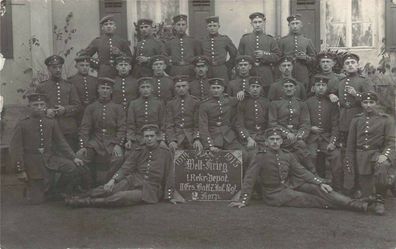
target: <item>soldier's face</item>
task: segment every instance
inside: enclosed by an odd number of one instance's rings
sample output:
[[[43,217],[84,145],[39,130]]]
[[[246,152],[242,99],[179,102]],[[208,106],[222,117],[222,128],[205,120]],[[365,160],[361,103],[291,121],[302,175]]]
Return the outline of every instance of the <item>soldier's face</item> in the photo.
[[[359,62],[358,64],[357,60],[353,59],[346,59],[344,62],[344,70],[348,73],[355,73],[357,72],[359,67]]]
[[[325,72],[331,72],[333,67],[334,67],[335,63],[332,59],[324,58],[320,60],[320,66],[322,71]]]
[[[365,112],[370,113],[374,111],[377,105],[376,101],[374,100],[363,100],[361,103],[361,105]]]
[[[45,101],[33,101],[29,103],[29,106],[33,115],[43,116],[44,114],[44,112],[47,106]]]
[[[98,91],[97,89],[99,97],[104,98],[109,98],[111,96],[112,92],[112,87],[108,85],[104,85],[100,84],[102,85],[98,85]]]
[[[114,33],[116,29],[116,25],[114,21],[108,21],[102,24],[102,31],[106,34],[112,34]]]
[[[153,130],[146,130],[143,132],[143,136],[144,142],[145,143],[147,147],[155,147],[158,143],[157,135],[155,131]]]
[[[290,31],[293,33],[300,33],[303,27],[302,21],[298,20],[293,20],[295,21],[291,21],[289,24]]]
[[[283,140],[281,136],[279,135],[272,135],[268,137],[265,142],[268,147],[275,150],[279,150],[283,142]]]
[[[166,65],[164,61],[157,61],[153,63],[152,68],[154,74],[157,75],[163,75],[166,68]]]
[[[117,70],[119,75],[122,76],[128,75],[130,71],[132,68],[130,64],[126,62],[118,62],[116,66],[116,70]]]
[[[262,86],[257,84],[253,84],[249,86],[249,94],[254,97],[256,97],[260,96],[260,94],[262,90]]]
[[[187,29],[187,22],[185,20],[181,20],[179,21],[174,24],[174,28],[177,33],[180,34],[185,34]]]
[[[178,96],[184,96],[188,93],[189,87],[189,83],[186,81],[182,81],[184,82],[177,82],[175,85],[175,91]]]
[[[208,24],[207,25],[207,29],[209,33],[209,34],[213,35],[218,33],[220,27],[219,23],[210,23]]]
[[[288,61],[286,61],[284,62],[279,65],[279,69],[282,74],[282,75],[287,77],[291,75],[292,73],[293,67],[293,63]]]
[[[144,83],[140,85],[139,89],[140,95],[144,97],[148,97],[151,96],[153,89],[152,90],[152,85],[149,83]]]
[[[210,88],[210,92],[213,97],[220,97],[222,94],[224,90],[224,87],[220,85],[211,85]]]
[[[197,76],[200,77],[206,77],[208,70],[208,66],[204,63],[199,63],[195,66],[194,70]]]
[[[313,88],[316,95],[324,95],[326,93],[327,89],[327,84],[325,83],[319,82],[317,82],[315,83]]]
[[[61,78],[62,74],[62,69],[63,65],[59,64],[55,65],[50,65],[47,67],[50,74],[52,78],[59,79]]]
[[[237,64],[237,69],[240,75],[248,75],[250,70],[251,70],[252,66],[249,62],[243,61],[242,61]]]
[[[142,24],[144,25],[140,25],[139,28],[142,35],[143,36],[145,37],[152,34],[152,26],[147,24]]]
[[[81,75],[86,75],[84,76],[88,75],[90,68],[90,63],[85,61],[81,61],[76,63],[76,67],[78,71]]]
[[[283,86],[283,91],[286,96],[292,96],[294,95],[296,90],[296,86],[292,83],[284,83]]]
[[[254,31],[257,32],[264,31],[265,24],[265,20],[264,22],[263,18],[257,17],[255,18],[251,21],[251,25],[252,25]]]

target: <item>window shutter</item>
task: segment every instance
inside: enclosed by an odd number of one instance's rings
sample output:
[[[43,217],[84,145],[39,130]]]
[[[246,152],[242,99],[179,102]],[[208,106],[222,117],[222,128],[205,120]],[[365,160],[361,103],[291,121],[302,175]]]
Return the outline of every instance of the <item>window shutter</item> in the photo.
[[[10,0],[6,1],[6,14],[1,17],[0,18],[0,50],[3,55],[6,59],[10,59],[13,58],[13,42],[12,21],[12,10]]]
[[[387,0],[386,3],[386,7],[385,28],[385,43],[386,51],[396,51],[396,34],[395,30],[396,24],[396,4],[391,1],[393,0]]]
[[[117,24],[117,28],[115,33],[125,39],[128,40],[127,23],[126,0],[101,0],[100,3],[100,18],[101,18],[107,15],[113,15],[115,20]]]

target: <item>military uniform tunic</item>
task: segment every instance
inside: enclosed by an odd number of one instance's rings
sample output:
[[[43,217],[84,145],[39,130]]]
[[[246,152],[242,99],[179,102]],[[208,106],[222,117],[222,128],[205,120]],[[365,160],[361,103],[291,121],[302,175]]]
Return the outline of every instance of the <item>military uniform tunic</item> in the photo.
[[[127,114],[127,140],[130,140],[139,144],[142,142],[142,137],[140,134],[140,130],[144,125],[149,124],[157,124],[162,132],[162,138],[164,141],[165,119],[165,107],[163,102],[154,96],[147,97],[149,98],[142,97],[130,102]]]
[[[129,47],[129,42],[120,37],[116,35],[112,35],[110,36],[106,35],[102,35],[94,39],[88,46],[85,50],[88,55],[93,56],[96,52],[98,56],[97,64],[98,68],[98,76],[108,77],[112,77],[116,75],[116,71],[113,65],[116,57],[123,53],[125,56],[132,57],[131,51]]]
[[[139,95],[139,87],[137,81],[132,75],[129,75],[125,77],[117,76],[115,78],[115,83],[113,88],[112,99],[114,103],[122,105],[123,108],[126,112],[128,110],[128,106],[130,102],[131,101],[137,99]]]
[[[209,97],[209,91],[210,87],[208,83],[208,78],[204,77],[206,78],[196,78],[192,81],[189,84],[190,94],[200,99],[201,101]]]
[[[239,144],[236,140],[237,137],[233,129],[235,116],[236,114],[237,102],[236,98],[224,95],[219,98],[210,97],[206,100],[202,101],[199,108],[199,131],[202,143],[205,149],[213,146],[218,147],[222,149],[231,149],[235,147],[239,146]]]
[[[210,68],[212,77],[217,78],[222,78],[227,81],[229,78],[228,74],[228,70],[234,66],[235,58],[237,54],[237,49],[230,38],[226,35],[217,34],[213,35],[208,35],[202,42],[203,51],[203,55],[209,58],[211,63],[211,67]],[[227,53],[229,55],[229,59],[227,62]]]
[[[294,65],[293,74],[296,79],[304,84],[305,88],[309,88],[309,78],[310,74],[309,69],[310,64],[314,62],[316,54],[314,46],[311,40],[305,37],[301,34],[290,34],[283,37],[279,41],[279,47],[282,52],[282,56],[289,56],[295,58],[301,52],[305,53],[307,57],[306,60],[297,59]]]
[[[277,64],[281,54],[281,52],[276,41],[273,37],[262,32],[254,33],[248,33],[242,36],[239,43],[238,51],[240,55],[249,55],[256,58],[255,53],[256,50],[262,50],[270,54],[265,54],[261,59],[257,59],[254,64],[253,70],[255,70],[258,77],[262,78],[264,86],[265,87],[269,86],[273,81],[273,75],[272,66]]]
[[[230,96],[236,97],[238,92],[243,91],[248,91],[249,87],[249,75],[248,75],[245,77],[238,76],[237,78],[230,81],[227,87],[227,94]]]
[[[274,100],[278,100],[282,99],[284,93],[283,92],[283,80],[281,79],[271,84],[268,94],[268,99],[272,101]],[[295,96],[301,100],[305,100],[306,98],[306,89],[304,85],[302,83],[298,82],[297,81]]]
[[[184,35],[182,36],[177,36],[170,40],[165,43],[166,47],[166,52],[170,59],[172,64],[170,73],[172,76],[179,75],[190,75],[192,70],[192,62],[194,57],[202,54],[202,46],[201,42],[188,35]]]
[[[152,70],[151,66],[150,61],[139,64],[137,60],[137,57],[142,56],[148,57],[152,57],[156,55],[164,55],[166,54],[165,50],[165,46],[163,42],[159,39],[155,38],[151,35],[146,38],[144,38],[137,42],[137,43],[134,49],[133,62],[134,67],[133,70],[133,75],[137,78],[143,77],[147,77],[151,75]]]
[[[172,78],[168,76],[164,76],[160,77],[153,76],[153,95],[164,102],[165,103],[173,98],[174,94],[174,83]]]

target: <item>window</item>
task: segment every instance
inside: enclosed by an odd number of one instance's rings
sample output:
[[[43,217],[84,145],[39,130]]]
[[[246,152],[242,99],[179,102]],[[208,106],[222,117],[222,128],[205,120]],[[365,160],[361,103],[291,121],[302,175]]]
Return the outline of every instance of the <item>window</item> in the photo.
[[[172,24],[172,17],[179,14],[179,0],[137,0],[137,7],[138,19],[143,18],[149,18],[157,22],[160,20],[167,24]]]
[[[374,47],[374,41],[373,37],[376,32],[374,22],[376,15],[376,7],[372,0],[326,0],[325,8],[326,18],[326,47],[350,47],[357,48]]]

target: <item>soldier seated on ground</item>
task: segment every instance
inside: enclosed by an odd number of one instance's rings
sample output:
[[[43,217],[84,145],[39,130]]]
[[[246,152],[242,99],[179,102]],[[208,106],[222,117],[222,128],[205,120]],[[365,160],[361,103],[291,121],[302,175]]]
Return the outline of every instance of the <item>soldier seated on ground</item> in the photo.
[[[75,207],[105,207],[128,206],[144,203],[151,204],[159,202],[163,198],[169,200],[173,203],[177,202],[172,199],[173,193],[173,181],[172,156],[170,150],[160,146],[158,142],[160,131],[158,126],[150,124],[142,127],[141,132],[144,141],[144,145],[135,149],[121,167],[106,184],[94,189],[89,192],[88,197],[74,197],[66,200],[66,204]]]
[[[30,203],[39,203],[49,199],[74,194],[81,180],[80,176],[85,170],[83,167],[83,161],[79,160],[66,141],[55,119],[48,118],[45,115],[47,97],[42,94],[34,93],[28,95],[30,114],[28,117],[20,121],[17,125],[10,143],[10,155],[13,163],[16,167],[18,179],[26,183],[26,189],[25,196]],[[65,185],[63,193],[56,186],[56,178],[59,174]]]
[[[244,177],[241,193],[240,201],[230,203],[229,206],[241,208],[246,206],[251,198],[253,187],[257,180],[262,186],[263,199],[266,204],[272,206],[306,207],[317,208],[331,208],[335,209],[339,208],[365,212],[371,210],[371,206],[366,202],[359,200],[354,200],[335,191],[328,185],[298,163],[292,154],[281,148],[283,141],[282,134],[282,130],[278,128],[269,128],[265,133],[267,147],[259,151]]]

